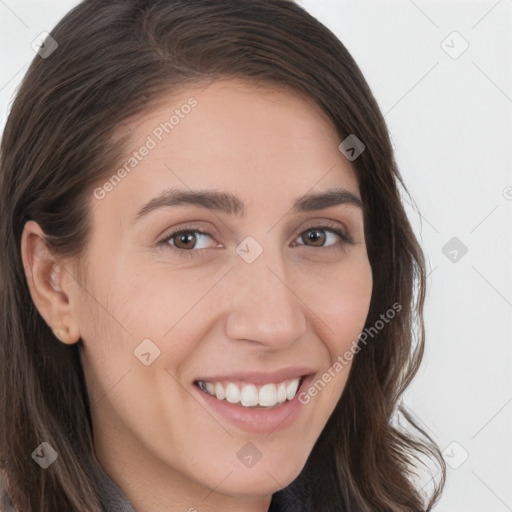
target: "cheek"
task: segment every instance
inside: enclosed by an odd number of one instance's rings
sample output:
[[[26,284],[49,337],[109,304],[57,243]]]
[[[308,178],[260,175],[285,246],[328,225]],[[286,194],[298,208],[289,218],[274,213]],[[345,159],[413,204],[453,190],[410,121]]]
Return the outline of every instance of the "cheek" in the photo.
[[[133,363],[133,348],[131,348],[131,338],[126,329],[116,318],[109,309],[112,305],[97,291],[94,297],[84,292],[80,305],[80,331],[84,346],[84,350],[80,352],[81,361],[87,383],[88,392],[91,404],[96,404],[120,383]]]
[[[302,404],[315,406],[317,411],[313,416],[312,432],[322,430],[340,398],[346,385],[354,359],[357,355],[359,335],[364,328],[369,309],[373,285],[371,266],[366,258],[354,259],[354,263],[338,267],[338,272],[331,272],[329,276],[318,276],[317,283],[324,283],[322,293],[310,294],[308,300],[315,313],[317,336],[327,353],[325,365],[317,374],[314,381],[299,395],[299,400]]]
[[[325,325],[322,330],[322,338],[328,349],[332,360],[342,354],[351,346],[352,342],[357,342],[359,335],[363,329],[368,313],[372,294],[373,284],[371,267],[367,259],[362,258],[339,269],[339,272],[333,273],[327,278],[323,279],[322,293],[311,295],[310,302]]]
[[[140,346],[149,347],[152,354],[159,354],[154,360],[157,367],[165,360],[171,360],[173,370],[178,372],[180,364],[196,349],[193,340],[198,339],[198,332],[215,312],[206,312],[205,307],[212,305],[208,295],[225,272],[200,271],[193,274],[185,269],[173,268],[158,262],[150,264],[139,259],[118,257],[113,262],[96,260],[89,265],[97,270],[90,278],[91,283],[83,287],[79,310],[82,338],[88,350],[86,355],[90,365],[94,366],[96,376],[104,381],[106,386],[131,368],[137,371],[144,367],[135,356]]]

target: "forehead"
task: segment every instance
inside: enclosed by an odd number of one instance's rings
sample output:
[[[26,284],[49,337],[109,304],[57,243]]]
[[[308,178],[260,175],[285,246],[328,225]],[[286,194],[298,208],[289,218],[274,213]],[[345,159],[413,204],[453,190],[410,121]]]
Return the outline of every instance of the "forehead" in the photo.
[[[224,79],[205,85],[192,86],[162,96],[147,110],[127,123],[130,134],[124,155],[113,170],[114,174],[122,168],[122,179],[108,195],[134,199],[151,196],[171,187],[220,188],[247,194],[254,198],[261,194],[268,196],[274,194],[276,202],[286,194],[297,197],[313,187],[343,186],[356,193],[358,189],[356,177],[350,163],[338,149],[340,139],[328,117],[312,100],[288,89],[265,86],[240,80]]]

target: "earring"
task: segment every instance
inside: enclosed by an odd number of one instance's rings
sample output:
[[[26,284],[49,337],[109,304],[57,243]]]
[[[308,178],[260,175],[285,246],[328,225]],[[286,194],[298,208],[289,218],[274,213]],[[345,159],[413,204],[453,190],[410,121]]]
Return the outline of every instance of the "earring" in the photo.
[[[61,327],[59,327],[54,333],[57,338],[62,342],[65,342],[69,334],[69,329],[65,326]]]

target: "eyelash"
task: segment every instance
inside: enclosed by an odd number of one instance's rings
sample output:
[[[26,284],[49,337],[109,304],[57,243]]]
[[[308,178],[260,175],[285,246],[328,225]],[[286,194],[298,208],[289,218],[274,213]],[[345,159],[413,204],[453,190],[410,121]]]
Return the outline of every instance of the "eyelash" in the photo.
[[[169,248],[174,252],[183,257],[193,257],[198,256],[200,251],[205,249],[180,249],[175,247],[168,242],[179,235],[190,234],[192,233],[209,236],[210,238],[214,239],[209,233],[193,227],[189,227],[185,226],[185,227],[167,234],[157,243],[157,246]],[[346,244],[350,245],[354,245],[353,239],[346,233],[338,227],[327,225],[311,225],[299,233],[296,238],[310,231],[328,231],[337,235],[341,238],[342,242],[341,243],[342,249]],[[336,249],[337,243],[329,246],[316,246],[325,250]],[[315,246],[308,246],[304,244],[296,244],[298,245],[302,245],[315,248]]]

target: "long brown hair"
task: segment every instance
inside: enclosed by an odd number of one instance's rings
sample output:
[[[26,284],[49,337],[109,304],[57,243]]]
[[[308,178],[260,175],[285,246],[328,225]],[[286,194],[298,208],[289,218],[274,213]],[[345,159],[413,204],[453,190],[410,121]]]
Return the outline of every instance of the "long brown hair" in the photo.
[[[81,344],[65,345],[57,339],[37,311],[30,296],[20,254],[20,240],[25,222],[32,219],[41,226],[54,253],[79,256],[87,244],[91,220],[89,206],[93,184],[102,176],[111,173],[127,139],[118,136],[126,119],[139,113],[163,93],[223,77],[239,77],[258,83],[288,87],[313,99],[331,120],[341,140],[354,133],[367,148],[352,164],[358,179],[364,207],[364,222],[368,253],[373,275],[373,292],[366,325],[369,329],[392,304],[401,304],[400,314],[382,327],[355,357],[346,388],[299,477],[290,486],[274,494],[270,511],[286,501],[288,492],[301,493],[301,481],[313,482],[312,492],[302,497],[302,511],[429,511],[443,488],[445,469],[438,447],[410,417],[415,435],[394,425],[401,395],[419,368],[424,346],[423,309],[426,279],[424,257],[405,213],[398,190],[405,187],[396,165],[384,119],[365,79],[343,44],[323,25],[294,2],[285,0],[85,0],[66,15],[50,34],[59,45],[51,55],[35,57],[15,99],[3,135],[0,158],[0,361],[0,456],[12,500],[20,511],[103,511],[95,483],[93,437],[87,394],[79,356]],[[430,497],[425,498],[411,478],[422,456],[438,464],[441,476]],[[30,457],[43,440],[58,448],[59,459],[44,471]]]

